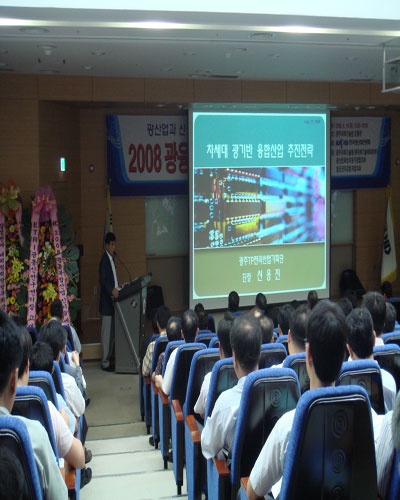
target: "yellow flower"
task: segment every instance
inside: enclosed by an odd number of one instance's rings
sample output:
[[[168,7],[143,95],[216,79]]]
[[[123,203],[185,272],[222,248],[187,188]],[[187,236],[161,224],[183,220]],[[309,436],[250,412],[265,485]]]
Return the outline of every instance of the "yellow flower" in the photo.
[[[20,310],[20,306],[17,304],[16,303],[15,310],[18,311]]]
[[[41,226],[40,229],[41,233],[44,233],[45,231],[45,226]]]
[[[51,301],[55,300],[57,296],[57,294],[52,284],[50,283],[48,283],[46,289],[43,293],[43,296],[45,300],[49,303]]]
[[[10,304],[14,304],[15,302],[15,297],[13,296],[11,296],[9,302]]]
[[[14,225],[11,225],[9,228],[9,230],[12,234],[15,230],[15,229]]]

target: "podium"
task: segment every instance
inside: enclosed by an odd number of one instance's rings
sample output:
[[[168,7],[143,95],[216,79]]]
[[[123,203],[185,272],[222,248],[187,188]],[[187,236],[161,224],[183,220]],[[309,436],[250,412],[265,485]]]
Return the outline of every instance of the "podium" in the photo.
[[[151,273],[132,281],[119,290],[118,298],[114,300],[115,361],[115,372],[120,373],[129,373],[138,374],[140,365],[139,354],[140,340],[144,332],[144,315],[147,292],[147,286],[151,280]]]

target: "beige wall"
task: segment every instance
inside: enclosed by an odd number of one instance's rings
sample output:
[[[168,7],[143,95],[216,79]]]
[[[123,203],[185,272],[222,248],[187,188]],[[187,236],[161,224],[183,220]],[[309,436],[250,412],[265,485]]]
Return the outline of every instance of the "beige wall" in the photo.
[[[163,108],[154,107],[158,103],[225,102],[274,102],[325,103],[348,107],[365,106],[358,114],[369,115],[374,112],[365,110],[368,105],[387,106],[384,113],[392,117],[392,180],[395,217],[400,207],[400,167],[395,165],[396,158],[400,158],[400,144],[397,139],[400,133],[400,96],[395,94],[381,94],[379,85],[373,84],[314,82],[271,82],[175,80],[17,75],[1,75],[0,83],[0,182],[12,177],[21,188],[25,205],[29,202],[30,196],[40,185],[51,184],[59,203],[64,203],[73,215],[73,224],[78,244],[82,244],[84,253],[81,260],[82,320],[83,342],[91,342],[99,340],[96,286],[104,233],[106,170],[105,115],[110,112],[125,113],[163,113]],[[132,277],[153,270],[153,283],[162,285],[166,301],[177,311],[186,307],[188,280],[187,257],[170,257],[159,259],[145,259],[145,215],[144,198],[117,198],[112,200],[114,225],[120,255]],[[367,288],[376,288],[379,282],[382,230],[385,211],[385,189],[356,191],[354,217],[355,229],[354,266],[361,280]],[[348,251],[337,249],[332,253],[337,269],[349,259]],[[58,170],[58,158],[63,155],[67,159],[67,173],[61,174]],[[122,282],[128,279],[128,273],[118,264],[118,274]],[[400,233],[396,232],[396,246],[400,250]],[[395,282],[395,290],[400,293],[400,284]],[[95,165],[94,173],[89,171],[89,164]]]

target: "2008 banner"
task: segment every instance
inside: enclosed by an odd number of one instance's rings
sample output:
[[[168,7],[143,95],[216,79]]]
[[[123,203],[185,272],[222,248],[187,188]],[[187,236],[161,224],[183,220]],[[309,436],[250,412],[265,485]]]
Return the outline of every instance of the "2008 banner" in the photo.
[[[183,116],[146,116],[108,115],[106,119],[107,131],[107,170],[111,196],[138,196],[187,194],[188,186],[188,161],[187,118]]]

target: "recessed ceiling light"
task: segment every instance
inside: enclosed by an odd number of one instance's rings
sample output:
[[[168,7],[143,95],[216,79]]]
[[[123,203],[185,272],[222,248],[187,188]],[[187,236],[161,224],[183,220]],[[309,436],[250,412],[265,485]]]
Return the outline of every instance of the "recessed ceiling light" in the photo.
[[[248,38],[257,40],[270,39],[275,37],[275,33],[269,32],[260,32],[258,33],[249,34],[248,37]]]
[[[9,64],[7,62],[1,61],[0,62],[0,67],[5,67]]]
[[[270,57],[274,59],[276,59],[280,58],[280,55],[278,54],[269,54],[269,58]]]
[[[346,57],[345,60],[349,62],[353,62],[358,60],[358,57],[352,56],[348,56],[350,57]]]
[[[168,72],[172,71],[173,68],[171,67],[164,67],[166,68],[162,68],[163,73],[164,72]]]
[[[99,51],[94,51],[93,50],[92,55],[97,56],[103,56],[107,53],[106,52],[98,50]]]
[[[243,53],[247,52],[247,48],[239,47],[240,48],[235,48],[235,52],[238,53]]]
[[[195,56],[196,54],[195,52],[189,51],[184,51],[183,54],[185,56]]]
[[[93,69],[93,67],[89,65],[85,65],[81,67],[85,70],[89,70],[88,71]]]
[[[39,35],[50,32],[49,31],[49,30],[45,28],[35,27],[23,27],[25,28],[20,28],[20,31],[31,35]]]
[[[52,69],[48,69],[46,70],[40,70],[41,73],[45,74],[49,74],[49,75],[53,74],[57,74],[61,72],[58,70]]]
[[[376,106],[367,106],[368,111],[369,110],[373,110],[376,109]]]

